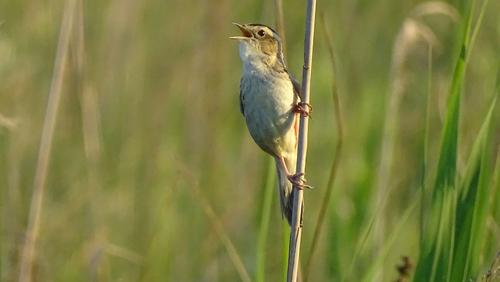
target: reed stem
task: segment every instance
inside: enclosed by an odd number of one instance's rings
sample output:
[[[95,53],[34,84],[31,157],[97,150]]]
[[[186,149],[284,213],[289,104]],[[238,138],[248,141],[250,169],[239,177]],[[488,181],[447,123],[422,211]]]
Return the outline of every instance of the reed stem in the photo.
[[[67,62],[68,47],[71,35],[75,5],[75,0],[67,0],[65,6],[64,11],[54,65],[54,70],[51,83],[39,150],[38,158],[35,175],[27,229],[21,255],[19,279],[20,282],[31,282],[33,279],[32,271],[35,254],[36,244],[39,232],[45,186],[50,158],[52,143],[60,101],[65,70]]]
[[[293,188],[293,203],[292,220],[290,238],[288,266],[287,279],[288,282],[293,282],[297,281],[298,272],[302,230],[303,204],[303,190],[295,185]],[[302,89],[301,94],[302,102],[309,103],[310,99],[310,92],[311,70],[313,50],[316,4],[316,0],[307,0],[306,26],[304,48],[304,60],[302,80]],[[296,173],[301,174],[305,173],[306,156],[307,152],[308,118],[305,115],[301,115],[300,122],[297,153],[297,162]]]

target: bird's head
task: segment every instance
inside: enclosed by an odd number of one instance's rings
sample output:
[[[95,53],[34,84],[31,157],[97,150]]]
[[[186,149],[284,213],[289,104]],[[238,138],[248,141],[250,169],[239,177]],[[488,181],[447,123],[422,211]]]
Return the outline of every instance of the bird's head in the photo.
[[[285,68],[285,65],[283,55],[281,38],[279,36],[273,29],[265,25],[259,24],[244,24],[232,23],[237,26],[241,32],[241,36],[234,36],[229,38],[239,41],[239,51],[241,59],[243,63],[259,67],[260,66],[268,66],[273,67],[277,66]]]

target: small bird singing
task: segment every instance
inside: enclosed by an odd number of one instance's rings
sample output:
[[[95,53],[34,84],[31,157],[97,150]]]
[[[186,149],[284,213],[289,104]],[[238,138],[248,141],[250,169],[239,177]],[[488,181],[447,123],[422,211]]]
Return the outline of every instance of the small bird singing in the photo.
[[[240,84],[240,109],[245,119],[250,134],[259,147],[275,159],[278,178],[278,188],[282,213],[291,224],[293,203],[292,194],[293,185],[299,188],[310,188],[300,174],[295,174],[297,154],[297,144],[300,114],[308,116],[310,111],[310,105],[302,102],[300,95],[300,85],[288,72],[284,59],[282,42],[278,34],[270,27],[260,24],[235,24],[241,32],[241,36],[229,37],[239,42],[239,53],[243,66],[243,73]]]

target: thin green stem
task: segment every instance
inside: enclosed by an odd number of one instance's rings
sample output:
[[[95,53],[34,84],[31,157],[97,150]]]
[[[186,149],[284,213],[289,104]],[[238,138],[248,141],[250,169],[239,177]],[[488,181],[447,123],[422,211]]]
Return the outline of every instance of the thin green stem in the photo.
[[[268,162],[268,168],[266,174],[266,179],[264,187],[264,197],[262,205],[262,213],[261,217],[258,237],[256,263],[257,267],[256,274],[256,282],[265,282],[265,267],[266,249],[267,237],[268,233],[271,214],[272,200],[275,189],[272,188],[275,184],[275,164],[273,159],[269,157]]]

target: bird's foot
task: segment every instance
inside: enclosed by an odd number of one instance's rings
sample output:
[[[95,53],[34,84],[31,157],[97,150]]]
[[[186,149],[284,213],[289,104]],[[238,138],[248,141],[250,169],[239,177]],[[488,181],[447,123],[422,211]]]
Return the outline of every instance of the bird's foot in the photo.
[[[295,113],[300,113],[302,116],[307,117],[311,117],[312,109],[313,109],[311,105],[311,104],[304,102],[299,102],[294,106],[293,111]]]
[[[306,184],[306,180],[304,177],[303,179],[304,173],[298,173],[296,174],[288,175],[288,179],[293,185],[294,186],[302,190],[305,189],[313,189],[313,187],[309,185]]]

